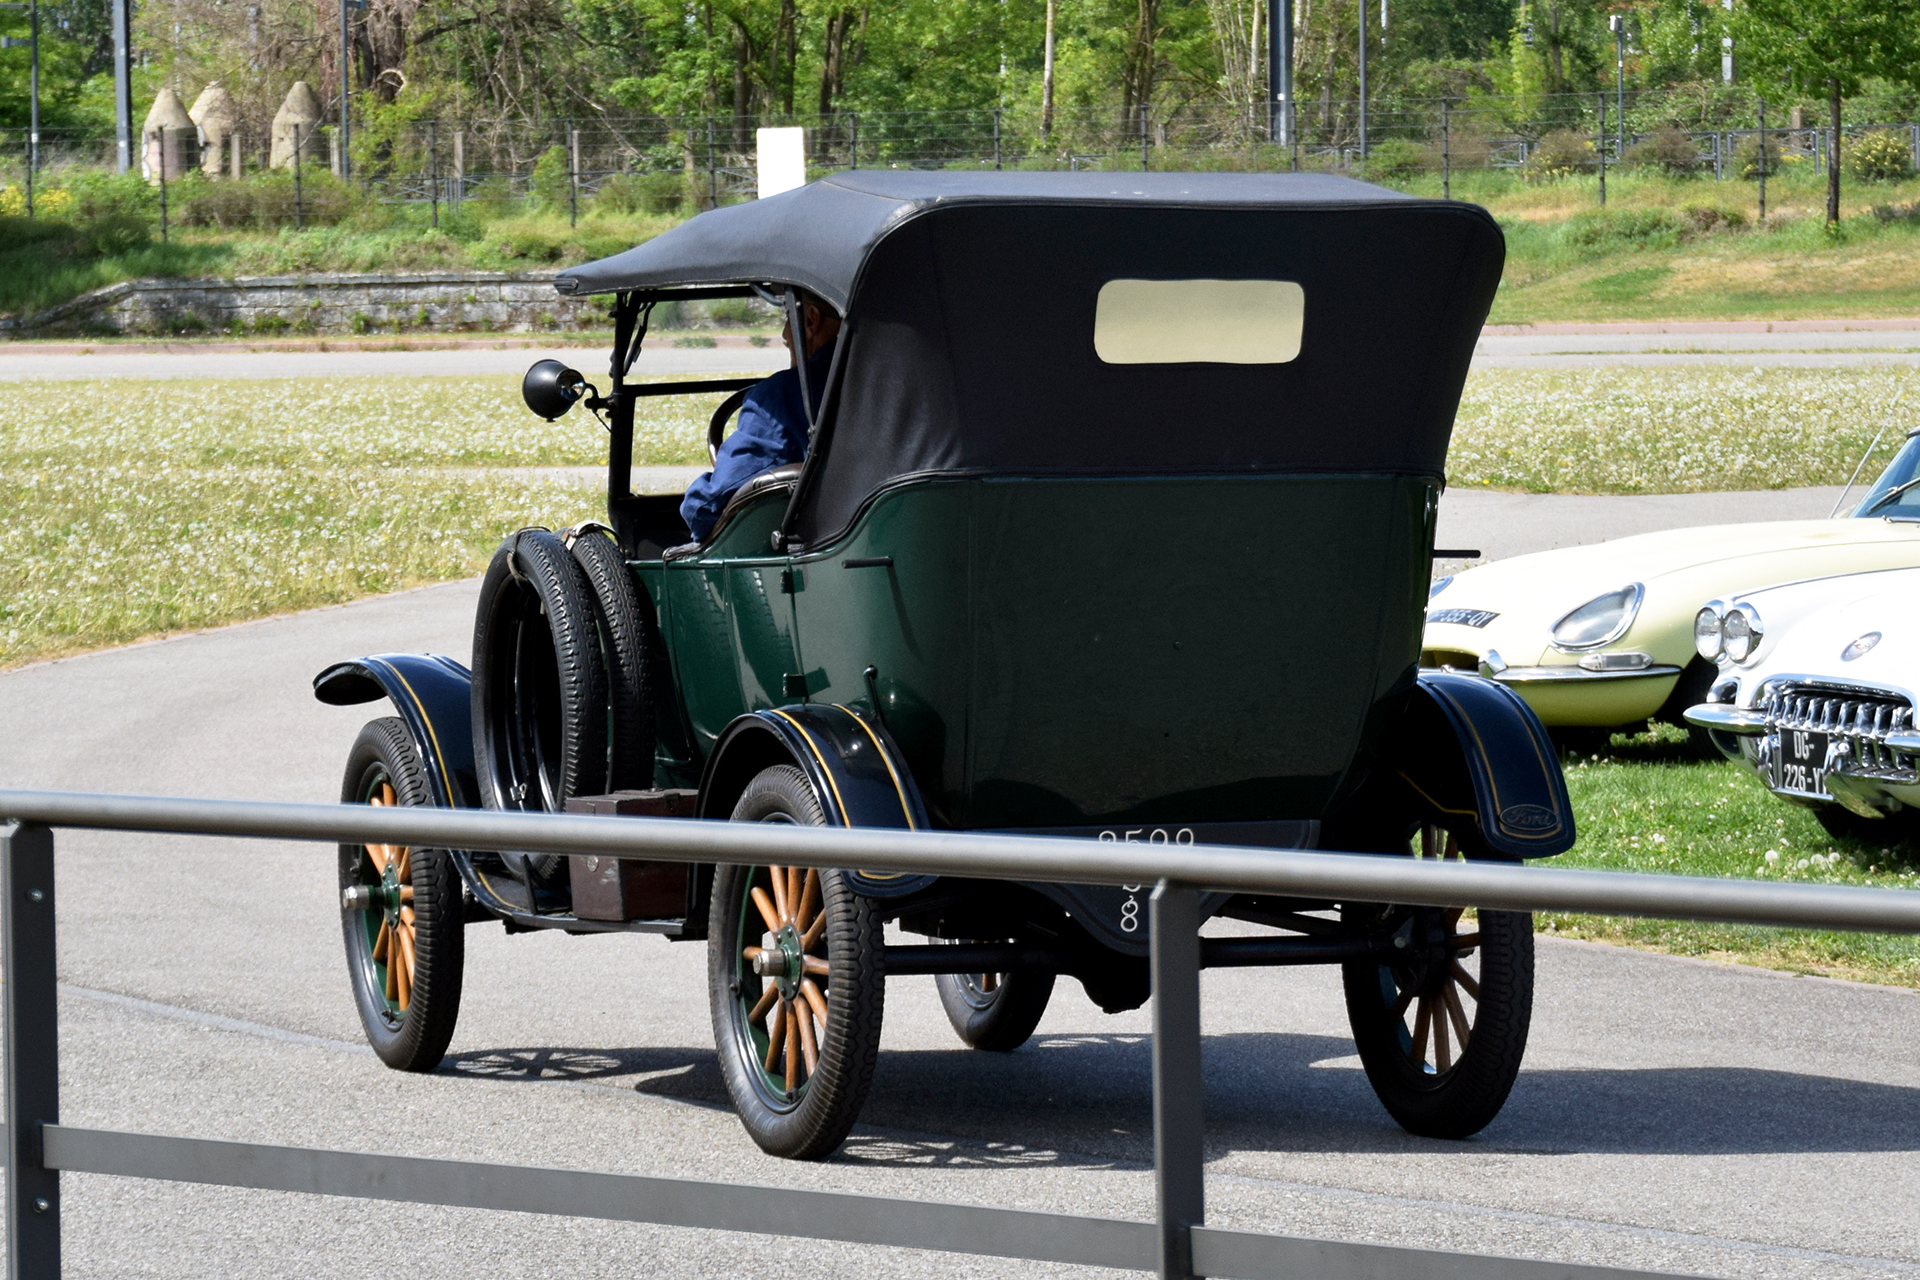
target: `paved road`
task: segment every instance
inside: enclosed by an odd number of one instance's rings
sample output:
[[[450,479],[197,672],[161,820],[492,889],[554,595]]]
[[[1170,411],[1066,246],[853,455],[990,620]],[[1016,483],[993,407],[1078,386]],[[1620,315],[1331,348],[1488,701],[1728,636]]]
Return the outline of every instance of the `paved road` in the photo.
[[[1531,329],[1500,325],[1483,335],[1476,348],[1474,368],[1677,367],[1735,364],[1759,367],[1860,367],[1877,364],[1920,365],[1920,322],[1880,322],[1870,327],[1846,330],[1787,327],[1765,332],[1750,324],[1715,330],[1706,326],[1552,325]]]
[[[1147,1014],[1104,1017],[1067,981],[1031,1047],[1004,1057],[960,1050],[925,978],[892,982],[881,1068],[864,1122],[837,1161],[801,1167],[761,1157],[726,1110],[711,1045],[700,947],[648,938],[509,937],[492,925],[471,929],[465,1013],[448,1064],[427,1078],[388,1073],[361,1047],[341,961],[330,852],[314,846],[71,832],[60,835],[63,1115],[72,1124],[792,1185],[1139,1217],[1151,1212]],[[1920,997],[1543,938],[1529,1066],[1502,1118],[1469,1143],[1411,1139],[1378,1110],[1350,1048],[1334,974],[1214,971],[1205,980],[1210,1218],[1239,1227],[1755,1278],[1920,1276]],[[321,707],[306,691],[310,675],[338,657],[385,649],[465,652],[476,585],[462,582],[0,673],[0,785],[330,800],[349,741],[370,709]],[[919,1253],[74,1177],[67,1200],[69,1276],[391,1276],[400,1258],[409,1277],[856,1274],[992,1277],[1067,1274],[1068,1270]]]
[[[111,346],[0,345],[0,381],[29,379],[80,380],[102,377],[204,377],[235,378],[362,375],[455,376],[519,373],[543,354],[565,359],[589,373],[605,368],[605,348],[583,347],[418,350],[252,351],[182,347],[168,351],[128,351]],[[1728,364],[1755,366],[1838,367],[1920,363],[1920,321],[1908,328],[1831,331],[1751,332],[1746,330],[1621,333],[1608,326],[1592,326],[1597,332],[1512,332],[1510,326],[1482,337],[1476,351],[1475,368],[1647,367]],[[707,349],[660,346],[644,350],[637,369],[648,374],[714,373],[779,368],[786,363],[783,349],[728,346]]]
[[[417,377],[521,374],[537,359],[550,356],[568,361],[592,378],[606,374],[607,348],[568,346],[558,339],[552,348],[518,347],[475,349],[279,351],[178,350],[124,352],[103,344],[82,355],[78,346],[71,351],[51,352],[40,346],[18,355],[0,344],[0,381],[35,380],[75,381],[102,378],[259,378],[384,375]],[[716,374],[778,370],[789,363],[785,349],[776,345],[765,348],[738,346],[707,348],[660,347],[644,350],[634,369],[639,375]]]
[[[1435,560],[1436,570],[1446,570],[1530,552],[1579,545],[1665,529],[1769,520],[1818,519],[1829,515],[1843,491],[1840,485],[1757,492],[1602,496],[1512,493],[1490,490],[1450,489],[1443,495],[1436,524],[1436,548],[1481,551],[1479,558]],[[1851,492],[1856,503],[1863,490],[1858,485]]]

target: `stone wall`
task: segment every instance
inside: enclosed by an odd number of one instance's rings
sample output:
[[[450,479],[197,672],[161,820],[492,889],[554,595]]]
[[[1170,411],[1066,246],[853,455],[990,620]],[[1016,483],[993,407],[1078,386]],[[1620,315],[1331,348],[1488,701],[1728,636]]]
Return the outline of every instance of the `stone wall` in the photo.
[[[452,271],[415,274],[332,274],[224,279],[148,279],[106,286],[36,315],[0,318],[0,332],[8,335],[245,333],[515,332],[603,327],[608,323],[608,299],[562,297],[551,287],[552,273],[516,274]]]

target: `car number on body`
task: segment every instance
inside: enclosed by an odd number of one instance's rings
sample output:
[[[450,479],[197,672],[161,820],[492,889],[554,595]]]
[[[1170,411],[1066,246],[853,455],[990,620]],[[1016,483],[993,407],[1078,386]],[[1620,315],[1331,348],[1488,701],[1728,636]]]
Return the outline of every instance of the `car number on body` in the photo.
[[[1826,798],[1825,783],[1829,735],[1811,731],[1784,729],[1779,732],[1773,757],[1771,787],[1776,791]]]

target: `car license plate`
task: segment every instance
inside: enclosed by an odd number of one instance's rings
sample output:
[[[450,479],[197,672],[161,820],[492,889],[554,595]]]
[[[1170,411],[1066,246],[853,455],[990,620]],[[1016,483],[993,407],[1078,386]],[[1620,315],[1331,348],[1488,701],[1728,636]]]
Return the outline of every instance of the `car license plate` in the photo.
[[[1825,733],[1786,729],[1780,731],[1773,756],[1771,787],[1775,791],[1826,798],[1825,782],[1829,737]]]

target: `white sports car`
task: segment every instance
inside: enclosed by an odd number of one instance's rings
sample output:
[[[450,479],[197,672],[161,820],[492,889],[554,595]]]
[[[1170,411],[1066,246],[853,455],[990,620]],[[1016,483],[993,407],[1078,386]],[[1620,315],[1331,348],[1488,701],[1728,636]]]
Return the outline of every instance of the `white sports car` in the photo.
[[[1695,629],[1698,654],[1716,661],[1717,673],[1706,701],[1685,711],[1686,721],[1707,731],[1715,747],[1753,770],[1775,794],[1813,806],[1830,830],[1845,830],[1852,818],[1879,818],[1920,806],[1920,735],[1915,726],[1916,691],[1920,691],[1920,568],[1856,574],[1779,585],[1711,602],[1698,612]]]
[[[1702,701],[1714,678],[1714,665],[1694,653],[1692,625],[1701,602],[1772,584],[1880,569],[1920,568],[1920,432],[1909,439],[1847,518],[1755,523],[1674,530],[1517,557],[1473,568],[1436,583],[1427,609],[1422,664],[1478,671],[1517,690],[1548,726],[1612,729],[1659,717],[1679,724],[1685,709]]]

